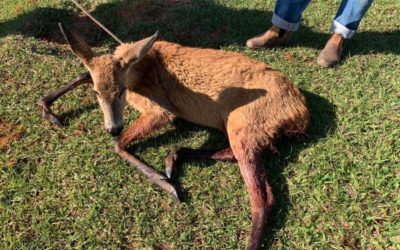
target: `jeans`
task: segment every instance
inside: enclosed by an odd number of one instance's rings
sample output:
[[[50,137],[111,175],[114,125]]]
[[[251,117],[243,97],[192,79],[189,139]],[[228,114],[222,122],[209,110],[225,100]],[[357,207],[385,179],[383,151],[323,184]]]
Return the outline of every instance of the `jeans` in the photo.
[[[339,8],[332,24],[330,31],[340,34],[346,39],[349,39],[355,35],[362,18],[365,15],[373,0],[342,0]],[[274,13],[272,19],[272,23],[280,28],[290,31],[295,31],[298,29],[303,11],[306,9],[311,0],[277,0]]]

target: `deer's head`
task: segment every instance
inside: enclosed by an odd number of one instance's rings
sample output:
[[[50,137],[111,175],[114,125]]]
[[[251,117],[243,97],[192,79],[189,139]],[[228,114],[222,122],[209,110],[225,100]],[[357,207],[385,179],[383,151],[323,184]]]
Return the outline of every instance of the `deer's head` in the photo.
[[[115,55],[107,54],[109,55],[96,56],[94,52],[80,36],[68,30],[60,23],[60,28],[63,34],[70,45],[74,53],[82,62],[89,71],[91,75],[93,83],[93,89],[96,94],[98,101],[104,116],[104,122],[105,128],[111,135],[116,136],[120,134],[123,128],[123,112],[125,104],[125,94],[126,86],[128,86],[129,76],[134,72],[133,67],[142,60],[157,39],[159,33],[156,33],[152,36],[134,43],[127,44],[123,43],[116,50]]]

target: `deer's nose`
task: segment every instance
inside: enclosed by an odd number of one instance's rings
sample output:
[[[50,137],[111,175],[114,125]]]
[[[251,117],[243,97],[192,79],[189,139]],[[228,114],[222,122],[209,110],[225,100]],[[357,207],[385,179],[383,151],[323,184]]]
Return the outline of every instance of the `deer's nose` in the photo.
[[[112,135],[113,137],[117,136],[122,132],[123,128],[124,127],[111,127],[113,128],[108,128],[106,129],[108,133]]]

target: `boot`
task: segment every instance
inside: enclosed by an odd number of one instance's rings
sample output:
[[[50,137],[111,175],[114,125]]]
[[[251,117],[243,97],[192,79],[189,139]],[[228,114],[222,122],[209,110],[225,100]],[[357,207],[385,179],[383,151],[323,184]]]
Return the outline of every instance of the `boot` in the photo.
[[[271,28],[264,33],[251,39],[247,40],[246,45],[247,47],[255,49],[258,48],[272,48],[278,46],[284,46],[288,44],[292,37],[293,33],[294,32],[287,31],[278,27],[274,25]]]
[[[321,66],[326,68],[334,66],[334,65],[340,61],[343,50],[344,44],[344,40],[345,40],[342,35],[335,33],[334,33],[328,41],[325,47],[320,53],[317,59],[317,63]]]

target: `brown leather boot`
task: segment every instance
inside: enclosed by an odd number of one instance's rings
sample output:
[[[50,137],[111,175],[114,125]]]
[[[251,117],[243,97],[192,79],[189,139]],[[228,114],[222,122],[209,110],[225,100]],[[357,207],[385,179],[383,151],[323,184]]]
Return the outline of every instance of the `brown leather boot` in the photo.
[[[274,25],[271,28],[264,33],[251,39],[247,40],[246,45],[247,47],[255,49],[256,48],[272,48],[276,46],[283,46],[288,44],[292,38],[293,32],[288,31],[281,29]]]
[[[317,59],[318,64],[323,67],[331,67],[333,66],[340,61],[343,50],[344,44],[344,40],[343,36],[339,34],[334,33],[328,41],[325,47],[320,53]]]

